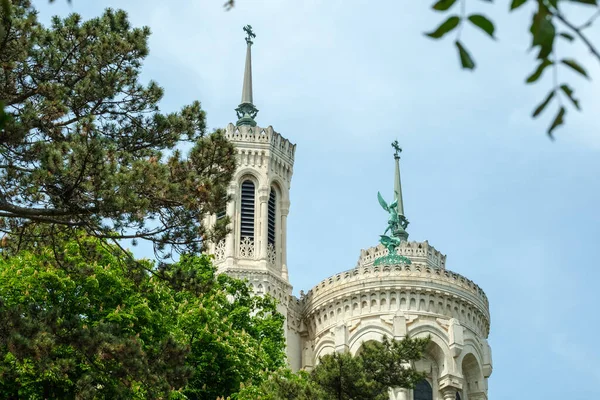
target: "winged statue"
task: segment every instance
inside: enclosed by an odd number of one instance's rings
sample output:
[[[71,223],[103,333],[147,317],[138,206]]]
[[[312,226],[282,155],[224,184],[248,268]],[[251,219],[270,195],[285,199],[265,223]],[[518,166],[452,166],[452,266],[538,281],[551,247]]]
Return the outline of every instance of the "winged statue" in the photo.
[[[400,243],[402,239],[406,239],[408,235],[405,230],[409,222],[403,215],[398,215],[397,204],[397,199],[388,204],[383,198],[379,191],[377,197],[382,208],[389,214],[388,225],[384,232],[380,237],[380,242],[392,252]],[[387,235],[389,231],[390,235]]]

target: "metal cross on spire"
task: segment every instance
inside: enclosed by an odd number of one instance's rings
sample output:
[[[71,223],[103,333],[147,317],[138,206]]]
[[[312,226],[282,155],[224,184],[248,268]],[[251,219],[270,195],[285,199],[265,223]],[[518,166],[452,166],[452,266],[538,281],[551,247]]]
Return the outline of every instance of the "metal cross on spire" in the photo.
[[[249,126],[257,126],[256,121],[254,120],[259,110],[253,105],[252,76],[251,47],[253,43],[252,38],[253,40],[256,36],[250,25],[243,26],[243,29],[247,35],[245,39],[247,44],[246,58],[243,82],[242,97],[240,105],[235,109],[238,119],[236,125],[240,126],[244,125]]]

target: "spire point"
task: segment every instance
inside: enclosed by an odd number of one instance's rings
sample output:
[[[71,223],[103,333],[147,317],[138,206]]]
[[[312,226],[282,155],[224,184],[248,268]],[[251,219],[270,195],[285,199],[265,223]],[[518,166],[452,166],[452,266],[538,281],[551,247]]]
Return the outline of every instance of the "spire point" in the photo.
[[[252,126],[256,126],[255,118],[259,110],[253,105],[252,78],[251,47],[256,34],[253,31],[251,25],[247,25],[242,28],[246,33],[245,40],[247,44],[245,67],[243,82],[242,98],[239,106],[235,109],[238,119],[236,125],[239,126],[243,125]]]

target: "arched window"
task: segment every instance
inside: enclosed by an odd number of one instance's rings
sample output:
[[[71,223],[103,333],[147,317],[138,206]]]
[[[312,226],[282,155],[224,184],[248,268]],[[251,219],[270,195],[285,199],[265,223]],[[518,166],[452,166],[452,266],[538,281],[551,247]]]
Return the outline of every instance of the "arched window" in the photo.
[[[459,392],[457,392],[455,398],[457,400],[461,400],[461,396],[460,396]]]
[[[271,188],[270,193],[268,204],[268,243],[275,246],[276,230],[276,193],[274,188]]]
[[[414,391],[414,400],[433,400],[433,391],[431,386],[427,380],[423,379],[416,384]]]
[[[241,214],[240,237],[241,242],[246,238],[254,239],[255,209],[255,184],[250,180],[245,180],[241,186]]]

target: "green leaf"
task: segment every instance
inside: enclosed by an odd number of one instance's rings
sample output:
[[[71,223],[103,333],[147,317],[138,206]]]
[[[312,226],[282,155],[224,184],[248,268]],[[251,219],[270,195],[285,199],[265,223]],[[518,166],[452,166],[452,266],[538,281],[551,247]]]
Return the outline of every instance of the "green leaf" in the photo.
[[[555,91],[553,90],[552,90],[545,99],[534,111],[532,115],[533,118],[537,117],[545,108],[549,103],[555,95]]]
[[[473,14],[468,17],[469,21],[482,30],[495,40],[494,35],[495,28],[493,23],[486,17],[480,14]]]
[[[558,112],[547,133],[552,139],[552,133],[556,128],[564,123],[564,117],[566,113],[566,110],[564,106],[561,106],[560,110]]]
[[[554,63],[548,60],[549,59],[544,59],[538,66],[534,72],[526,79],[526,83],[532,83],[538,80],[541,76],[546,67],[553,64]]]
[[[456,3],[456,0],[439,0],[431,7],[435,10],[440,11],[446,11]]]
[[[587,78],[589,78],[588,74],[587,73],[584,68],[579,65],[575,60],[571,59],[562,59],[561,62]]]
[[[473,60],[468,52],[461,42],[457,40],[455,43],[459,52],[460,61],[461,61],[462,68],[467,69],[473,69],[475,68],[475,64]]]
[[[550,18],[545,10],[541,10],[534,15],[530,30],[532,37],[532,47],[539,47],[540,49],[537,58],[542,59],[546,58],[551,54],[556,33],[555,28]]]
[[[597,0],[571,0],[572,2],[576,2],[584,4],[592,5],[596,5],[597,7],[598,3]]]
[[[574,92],[573,91],[568,85],[564,84],[559,87],[562,89],[562,90],[567,96],[571,101],[577,109],[577,110],[581,110],[578,100],[574,98],[573,94]]]
[[[569,41],[572,41],[576,38],[573,35],[563,32],[559,34],[559,35]]]
[[[528,1],[526,0],[512,0],[510,7],[510,9],[511,11],[516,9],[520,7]]]
[[[443,36],[457,27],[461,19],[457,16],[451,16],[432,32],[426,34],[426,36],[437,39],[441,38]]]

